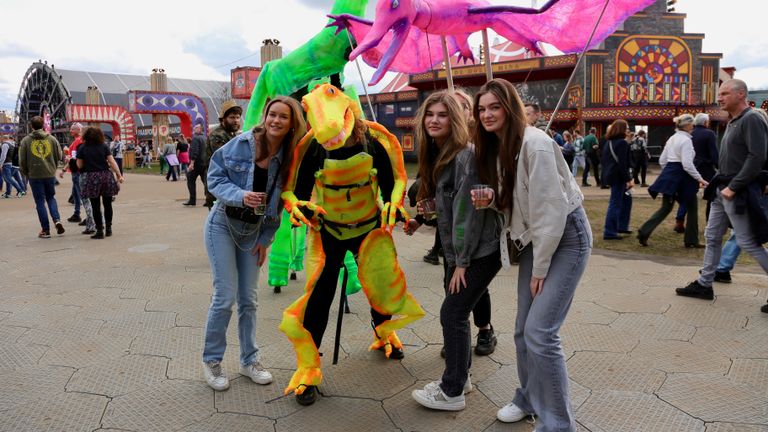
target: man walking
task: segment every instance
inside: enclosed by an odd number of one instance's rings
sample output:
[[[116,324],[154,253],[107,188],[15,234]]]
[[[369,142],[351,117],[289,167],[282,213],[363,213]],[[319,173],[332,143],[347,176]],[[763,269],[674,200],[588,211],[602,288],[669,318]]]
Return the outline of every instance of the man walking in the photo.
[[[120,139],[119,135],[116,135],[113,140],[109,145],[111,153],[117,164],[121,175],[123,174],[123,163],[124,143]]]
[[[0,174],[6,183],[6,191],[2,196],[2,198],[11,198],[12,187],[16,189],[16,196],[20,197],[26,194],[24,185],[20,184],[14,175],[14,159],[18,160],[18,150],[14,142],[7,137],[3,136],[0,145],[0,168],[2,171]]]
[[[237,135],[241,126],[241,122],[242,108],[238,106],[234,100],[228,100],[221,104],[221,115],[219,118],[220,124],[210,132],[206,142],[205,153],[203,158],[206,168],[213,153]],[[204,183],[206,199],[205,206],[211,209],[216,198],[208,192],[206,184]]]
[[[33,131],[21,141],[19,157],[21,173],[29,179],[41,227],[38,237],[43,238],[50,238],[50,226],[48,216],[49,211],[59,236],[66,231],[60,221],[60,217],[55,196],[55,178],[58,164],[62,159],[62,150],[57,139],[43,130],[44,121],[42,117],[36,116],[30,120],[30,126]]]
[[[584,139],[583,146],[585,150],[588,164],[592,168],[597,187],[601,185],[599,172],[600,166],[599,144],[596,135],[596,130],[594,127],[589,129],[589,134]],[[582,182],[582,186],[591,186],[588,182],[588,169],[585,169],[585,174]]]
[[[193,127],[193,134],[189,151],[190,163],[187,172],[187,185],[189,193],[189,200],[182,205],[189,206],[196,206],[196,181],[199,176],[206,192],[207,190],[207,166],[204,158],[204,154],[206,142],[205,137],[202,132],[202,125],[198,124]]]
[[[685,287],[675,289],[678,295],[712,300],[714,297],[712,285],[722,250],[722,240],[730,221],[739,246],[753,257],[768,274],[768,252],[757,239],[756,232],[760,228],[750,220],[750,203],[752,199],[763,200],[763,206],[768,196],[764,195],[764,185],[759,185],[758,176],[765,165],[768,148],[768,125],[747,103],[747,85],[741,80],[734,79],[726,82],[719,88],[718,103],[731,117],[722,140],[719,158],[719,171],[710,184],[714,192],[708,223],[705,231],[706,247],[703,266],[700,277]],[[768,313],[768,305],[763,305],[760,311]]]

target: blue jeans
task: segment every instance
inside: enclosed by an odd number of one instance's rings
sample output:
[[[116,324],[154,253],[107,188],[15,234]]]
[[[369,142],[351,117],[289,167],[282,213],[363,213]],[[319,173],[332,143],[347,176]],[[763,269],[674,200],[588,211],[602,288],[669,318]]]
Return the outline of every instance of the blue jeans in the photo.
[[[2,176],[6,184],[6,190],[5,194],[10,196],[12,187],[16,189],[18,193],[24,191],[24,187],[14,178],[14,167],[9,163],[7,164],[3,164],[2,169]]]
[[[716,198],[712,201],[710,215],[705,231],[706,245],[703,266],[698,281],[700,285],[711,287],[714,279],[716,269],[721,260],[722,248],[722,240],[727,230],[730,221],[738,246],[753,257],[768,275],[768,251],[760,244],[755,239],[747,213],[737,214],[734,202],[722,198],[718,192]]]
[[[258,361],[258,347],[255,340],[256,326],[257,284],[259,272],[258,257],[251,254],[259,233],[256,225],[241,222],[227,217],[223,206],[216,205],[209,214],[204,230],[205,244],[211,266],[213,279],[213,295],[207,318],[203,356],[203,362],[222,361],[226,347],[226,334],[233,306],[237,301],[238,325],[240,348],[240,361],[243,366]]]
[[[16,181],[22,188],[22,189],[26,194],[27,188],[27,182],[26,178],[21,175],[19,167],[14,166],[13,169],[13,177]]]
[[[738,245],[735,234],[733,232],[730,237],[723,247],[721,257],[716,272],[729,272],[733,269],[741,251],[740,247]]]
[[[624,183],[620,183],[611,185],[610,198],[606,214],[604,233],[604,237],[617,237],[620,231],[629,231],[629,226],[632,204],[632,196],[626,194],[626,187]]]
[[[533,262],[533,247],[529,244],[522,252],[519,263],[518,290],[518,307],[515,332],[518,376],[521,383],[514,396],[513,403],[526,412],[538,414],[537,431],[547,432],[562,431],[575,432],[575,421],[569,401],[569,384],[564,354],[561,346],[559,332],[572,302],[576,288],[585,269],[592,250],[592,230],[582,207],[567,216],[566,228],[553,257],[541,293],[533,299],[530,290]]]
[[[80,174],[74,172],[71,174],[72,180],[72,194],[74,202],[74,215],[79,217],[80,215],[82,202],[81,197]]]
[[[52,178],[34,179],[29,180],[41,227],[45,231],[50,231],[50,225],[48,215],[49,210],[54,223],[60,221],[60,217],[55,196],[55,178],[51,177]]]

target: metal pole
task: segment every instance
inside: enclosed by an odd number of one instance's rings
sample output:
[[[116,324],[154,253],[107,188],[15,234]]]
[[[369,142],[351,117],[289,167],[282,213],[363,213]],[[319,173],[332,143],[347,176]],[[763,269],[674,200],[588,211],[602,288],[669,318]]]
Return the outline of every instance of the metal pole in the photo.
[[[447,79],[448,89],[449,93],[454,93],[454,88],[452,72],[450,61],[450,58],[448,52],[446,40],[444,36],[441,36],[441,42],[442,46]]]
[[[569,88],[587,50],[590,45],[593,38],[610,0],[606,0],[600,15],[583,50],[579,56],[577,62],[561,96],[546,127],[545,132],[549,130],[564,99],[569,90]]]
[[[348,279],[348,274],[346,266],[342,265],[343,271],[343,279],[338,314],[334,348],[333,357],[333,365],[337,364],[338,360],[339,351],[340,345],[340,340],[342,324],[346,301],[346,290]]]
[[[483,45],[485,64],[486,80],[489,81],[493,79],[492,64],[490,54],[490,48],[488,34],[487,29],[483,29],[482,32],[483,41]]]
[[[368,93],[367,86],[362,74],[361,68],[359,64],[359,58],[355,58],[355,62],[364,91],[369,108],[374,122],[377,122],[376,115],[371,102],[370,97]],[[354,50],[354,46],[348,29],[346,29],[346,32],[350,46]]]

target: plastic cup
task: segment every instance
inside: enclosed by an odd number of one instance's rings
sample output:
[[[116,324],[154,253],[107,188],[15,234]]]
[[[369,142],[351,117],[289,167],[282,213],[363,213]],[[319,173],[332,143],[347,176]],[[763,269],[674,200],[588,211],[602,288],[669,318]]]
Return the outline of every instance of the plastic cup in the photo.
[[[254,208],[254,213],[257,215],[264,215],[266,211],[267,203],[267,194],[264,192],[256,192],[258,202]]]
[[[436,205],[434,199],[423,199],[417,203],[417,212],[423,216],[427,220],[431,220],[436,218]]]
[[[492,199],[492,190],[489,185],[481,184],[477,184],[472,187],[471,192],[473,199],[474,204],[476,208],[480,209],[489,207]]]

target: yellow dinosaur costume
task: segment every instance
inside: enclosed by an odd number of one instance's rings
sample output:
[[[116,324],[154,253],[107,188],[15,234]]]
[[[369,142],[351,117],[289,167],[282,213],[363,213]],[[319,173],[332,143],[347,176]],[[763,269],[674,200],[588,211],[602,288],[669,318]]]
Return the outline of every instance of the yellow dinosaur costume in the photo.
[[[326,267],[326,253],[323,245],[334,252],[361,241],[357,251],[360,282],[373,310],[381,315],[400,315],[397,319],[387,319],[375,326],[375,340],[368,349],[383,348],[388,358],[393,348],[403,349],[395,331],[422,317],[424,311],[406,288],[405,277],[398,263],[391,233],[399,215],[407,219],[403,205],[406,177],[401,147],[397,139],[378,123],[358,119],[362,117],[359,106],[337,88],[329,84],[321,84],[301,100],[311,128],[296,148],[289,178],[282,194],[285,206],[294,224],[304,223],[313,228],[308,232],[307,275],[305,293],[285,310],[280,328],[293,343],[297,354],[297,369],[285,390],[285,395],[294,392],[300,396],[308,386],[318,386],[322,380],[319,353],[311,332],[305,328],[305,313],[321,276],[339,270]],[[367,129],[362,143],[354,129],[358,121],[363,121]],[[386,153],[386,158],[372,156],[368,150],[372,145]],[[321,338],[327,322],[327,309],[324,323],[314,323]],[[315,170],[313,185],[307,185],[306,170]],[[306,190],[314,186],[315,202],[310,202]],[[302,189],[306,199],[300,200],[296,195],[297,188]],[[391,190],[390,196],[384,196],[384,181]],[[334,278],[330,296],[332,300],[336,282]],[[323,286],[322,295],[328,297],[328,288]],[[336,158],[346,150],[351,150],[349,155]],[[380,167],[387,167],[389,172],[379,172]],[[324,153],[326,157],[315,157],[318,152]],[[310,160],[317,163],[316,167],[310,164]],[[362,144],[363,151],[355,149]]]

